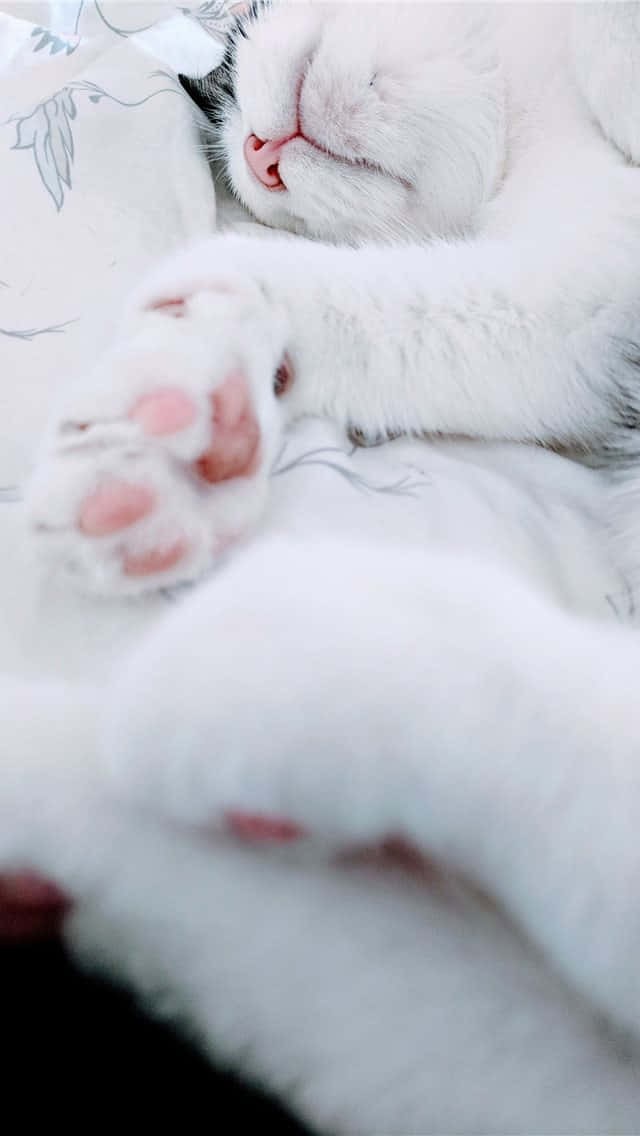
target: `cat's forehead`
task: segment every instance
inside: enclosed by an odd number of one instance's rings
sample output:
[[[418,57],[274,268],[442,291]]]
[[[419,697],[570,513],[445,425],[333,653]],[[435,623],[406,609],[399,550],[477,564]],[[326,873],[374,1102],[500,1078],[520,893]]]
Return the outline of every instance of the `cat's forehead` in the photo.
[[[310,52],[321,50],[330,54],[334,60],[366,58],[374,59],[380,65],[394,67],[406,66],[414,59],[426,59],[450,47],[460,29],[459,14],[454,19],[451,5],[403,3],[328,3],[323,0],[277,0],[252,5],[246,26],[246,36],[238,41],[238,60],[250,57],[257,49],[284,56],[303,47]]]

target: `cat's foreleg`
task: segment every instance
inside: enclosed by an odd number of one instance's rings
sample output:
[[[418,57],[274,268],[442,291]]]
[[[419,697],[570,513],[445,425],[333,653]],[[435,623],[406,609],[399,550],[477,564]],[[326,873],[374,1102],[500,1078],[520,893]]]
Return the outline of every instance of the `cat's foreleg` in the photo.
[[[189,295],[193,287],[223,287],[225,280],[247,279],[259,288],[274,313],[286,312],[281,344],[292,364],[292,382],[281,408],[289,420],[306,413],[324,414],[373,434],[386,431],[433,432],[531,441],[600,442],[619,429],[629,388],[635,379],[633,344],[636,325],[627,309],[637,290],[634,245],[636,230],[629,218],[636,199],[625,179],[629,172],[596,163],[596,172],[586,190],[583,184],[593,172],[589,163],[575,180],[565,168],[527,197],[509,188],[517,217],[507,235],[500,220],[477,240],[420,247],[333,248],[308,242],[227,236],[202,244],[174,262],[148,286],[150,297],[173,289]],[[539,165],[556,158],[553,149],[540,155]],[[575,203],[576,184],[583,186],[581,200]]]

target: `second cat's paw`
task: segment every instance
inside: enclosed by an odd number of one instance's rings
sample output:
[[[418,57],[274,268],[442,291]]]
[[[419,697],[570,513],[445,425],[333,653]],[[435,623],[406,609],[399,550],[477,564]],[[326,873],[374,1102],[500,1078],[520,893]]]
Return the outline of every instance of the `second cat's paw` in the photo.
[[[229,544],[247,531],[262,511],[266,496],[268,475],[280,435],[281,417],[278,399],[292,380],[283,318],[255,288],[221,279],[187,289],[183,280],[175,294],[148,295],[129,315],[123,338],[64,403],[54,421],[30,488],[28,504],[32,527],[43,554],[87,591],[114,595],[130,595],[199,578]]]
[[[374,843],[403,829],[393,787],[400,764],[383,761],[389,741],[384,694],[393,699],[385,667],[380,666],[370,614],[381,590],[368,546],[351,548],[342,540],[313,542],[271,537],[246,548],[220,577],[204,584],[167,616],[120,672],[104,717],[105,762],[116,795],[172,822],[209,831],[227,827],[243,838],[282,843],[307,835],[325,847],[339,848]]]

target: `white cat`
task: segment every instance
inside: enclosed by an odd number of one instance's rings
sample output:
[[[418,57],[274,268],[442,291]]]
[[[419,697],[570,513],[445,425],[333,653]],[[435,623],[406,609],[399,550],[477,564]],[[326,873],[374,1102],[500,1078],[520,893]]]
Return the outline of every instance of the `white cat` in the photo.
[[[372,512],[362,528],[359,502],[341,511],[333,540],[310,515],[306,530],[284,539],[274,526],[177,608],[104,689],[6,687],[12,759],[3,765],[0,854],[47,872],[79,899],[74,941],[157,1001],[162,1012],[188,1019],[209,1047],[280,1092],[300,1113],[326,1132],[636,1132],[640,1121],[638,1043],[614,1040],[490,909],[444,884],[442,894],[392,879],[387,886],[360,868],[337,873],[321,849],[370,842],[395,832],[471,879],[501,905],[582,997],[638,1038],[639,642],[629,628],[615,626],[607,595],[615,606],[629,576],[603,540],[609,487],[598,474],[536,448],[472,444],[395,442],[433,475],[438,540],[385,541]],[[309,409],[368,429],[458,430],[469,434],[579,442],[595,448],[623,437],[633,375],[626,307],[634,300],[635,173],[599,133],[578,96],[572,96],[563,53],[566,11],[548,7],[491,9],[446,72],[447,108],[455,110],[433,158],[444,184],[448,154],[470,197],[423,185],[420,217],[458,239],[414,248],[344,249],[282,238],[221,238],[173,262],[135,300],[119,345],[65,407],[37,476],[33,504],[42,541],[85,587],[123,594],[202,574],[221,545],[263,509],[268,470],[284,421]],[[340,195],[357,182],[351,224],[363,225],[362,193],[374,227],[386,212],[395,242],[411,176],[408,164],[388,177],[378,151],[351,151],[337,129],[346,119],[321,102],[323,91],[350,98],[364,77],[353,67],[355,30],[367,87],[404,97],[402,75],[391,82],[393,51],[425,40],[418,33],[425,19],[434,21],[416,81],[421,88],[433,64],[435,99],[444,82],[436,59],[452,27],[476,14],[450,9],[273,9],[252,26],[238,53],[238,90],[250,74],[257,106],[273,110],[273,134],[285,137],[279,115],[312,52],[299,106],[308,97],[334,133],[323,145],[342,162],[296,139],[262,172],[287,188],[256,183],[242,166],[254,213],[279,225],[299,174],[295,208],[301,223],[319,236],[323,209],[332,210],[334,238],[350,203]],[[598,52],[577,56],[583,94],[614,142],[634,155],[636,128],[616,80],[640,57],[636,5],[581,10],[581,34],[598,36]],[[231,811],[288,818],[317,838],[288,859],[207,843],[207,831]],[[439,126],[405,114],[393,137],[406,143],[405,159],[424,152],[409,133]],[[467,131],[474,177],[463,177],[454,127]],[[366,37],[379,35],[387,53],[373,76]],[[243,126],[260,141],[268,124],[256,118]],[[368,138],[364,108],[355,139]]]

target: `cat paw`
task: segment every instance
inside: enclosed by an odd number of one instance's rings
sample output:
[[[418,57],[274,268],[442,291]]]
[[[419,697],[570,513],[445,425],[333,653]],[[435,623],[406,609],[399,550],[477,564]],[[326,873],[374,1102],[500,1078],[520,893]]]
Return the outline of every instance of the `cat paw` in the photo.
[[[225,829],[245,840],[282,844],[308,837],[330,848],[376,843],[401,827],[394,794],[386,790],[396,774],[379,761],[388,743],[379,721],[386,718],[379,692],[379,667],[374,650],[367,649],[369,624],[355,598],[370,590],[365,571],[372,569],[367,549],[350,557],[339,541],[329,546],[271,537],[244,550],[218,579],[205,583],[167,617],[122,670],[107,708],[104,728],[105,758],[115,795],[175,823],[207,831]],[[357,697],[349,696],[356,682]]]
[[[51,427],[28,493],[29,519],[43,555],[86,591],[112,595],[131,595],[200,578],[228,545],[249,530],[265,506],[268,476],[282,428],[279,400],[292,380],[283,318],[256,287],[222,278],[190,287],[185,279],[171,295],[164,286],[145,295],[130,312],[120,341],[65,401]]]
[[[0,874],[0,943],[45,938],[57,934],[61,929],[64,917],[69,909],[69,903],[59,889],[33,873]]]

